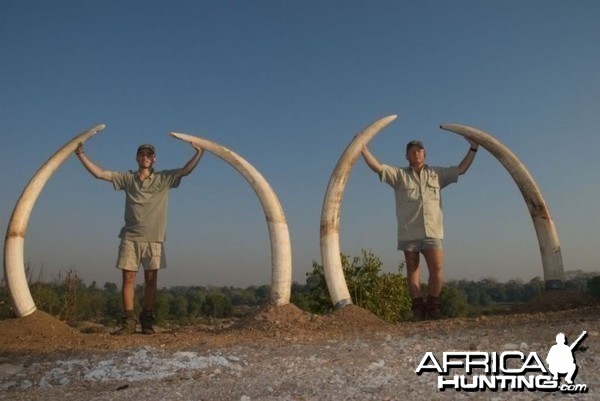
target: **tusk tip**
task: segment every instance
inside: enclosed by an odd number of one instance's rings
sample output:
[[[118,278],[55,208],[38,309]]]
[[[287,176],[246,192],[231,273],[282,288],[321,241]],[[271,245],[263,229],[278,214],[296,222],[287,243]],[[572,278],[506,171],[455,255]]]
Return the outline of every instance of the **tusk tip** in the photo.
[[[460,125],[454,124],[441,124],[439,128],[447,131],[456,132],[457,134],[456,130],[459,129]]]

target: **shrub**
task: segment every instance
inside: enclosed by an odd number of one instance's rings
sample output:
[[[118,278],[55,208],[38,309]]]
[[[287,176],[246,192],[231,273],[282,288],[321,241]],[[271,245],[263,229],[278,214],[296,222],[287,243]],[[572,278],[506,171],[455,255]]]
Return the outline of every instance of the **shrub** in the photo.
[[[411,303],[406,280],[400,273],[401,266],[398,273],[389,273],[381,274],[382,263],[379,258],[369,251],[362,250],[360,256],[351,257],[347,255],[341,254],[342,267],[350,295],[353,303],[370,311],[385,320],[392,322],[400,321],[410,308]],[[298,294],[294,295],[297,306],[305,308],[314,313],[325,313],[332,310],[333,306],[327,288],[323,266],[313,260],[313,270],[307,274],[306,290],[302,296]]]

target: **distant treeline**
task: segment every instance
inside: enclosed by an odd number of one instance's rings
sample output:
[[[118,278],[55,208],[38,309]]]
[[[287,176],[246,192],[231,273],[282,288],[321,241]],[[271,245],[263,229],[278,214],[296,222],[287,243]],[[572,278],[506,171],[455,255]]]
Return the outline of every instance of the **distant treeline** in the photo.
[[[28,267],[27,274],[33,299],[38,308],[65,321],[93,321],[108,325],[116,324],[122,312],[120,286],[109,281],[100,288],[95,281],[87,286],[73,269],[50,281],[32,278],[32,268]],[[270,289],[267,285],[242,288],[231,287],[181,286],[160,289],[157,294],[155,315],[159,323],[193,324],[206,319],[240,317],[269,302]],[[402,265],[396,273],[381,273],[381,261],[370,252],[362,251],[362,255],[353,257],[342,255],[342,265],[353,303],[371,311],[382,318],[391,322],[404,320],[410,307],[406,279],[402,274]],[[513,280],[502,283],[494,279],[473,280],[462,280],[446,282],[441,296],[444,313],[450,317],[489,314],[504,310],[509,305],[527,301],[544,291],[544,281],[537,277],[529,281]],[[292,283],[292,302],[300,308],[312,313],[328,313],[333,307],[328,295],[322,266],[313,261],[313,270],[307,274],[306,284]],[[600,276],[596,273],[575,271],[566,273],[565,287],[578,289],[600,299]],[[0,320],[13,317],[6,286],[3,281],[0,286]],[[143,290],[141,285],[136,290],[136,310],[140,310]]]

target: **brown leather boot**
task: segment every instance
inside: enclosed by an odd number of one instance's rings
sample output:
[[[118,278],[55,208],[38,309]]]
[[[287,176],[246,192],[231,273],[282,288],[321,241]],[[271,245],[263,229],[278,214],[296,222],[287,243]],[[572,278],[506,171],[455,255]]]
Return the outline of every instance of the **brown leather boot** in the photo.
[[[113,335],[130,335],[135,333],[136,329],[137,320],[135,318],[134,311],[125,311],[122,317],[122,324],[121,328],[111,333]]]
[[[441,312],[441,306],[440,297],[428,296],[427,300],[426,309],[427,319],[432,320],[437,320],[445,318]]]
[[[424,301],[423,297],[420,297],[412,299],[412,315],[413,313],[411,320],[414,321],[418,321],[425,320],[426,318],[426,305]]]
[[[140,313],[139,320],[140,318],[140,323],[142,327],[142,333],[145,334],[155,334],[155,330],[153,328],[154,319],[153,312],[144,310]]]

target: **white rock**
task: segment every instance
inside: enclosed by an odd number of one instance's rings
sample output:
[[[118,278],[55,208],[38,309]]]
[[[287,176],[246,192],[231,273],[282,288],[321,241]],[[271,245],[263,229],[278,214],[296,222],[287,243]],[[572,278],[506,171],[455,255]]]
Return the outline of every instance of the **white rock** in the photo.
[[[33,382],[29,380],[24,380],[21,385],[21,389],[28,389],[32,387],[33,387]]]
[[[13,381],[12,381],[5,383],[0,386],[0,389],[9,389],[17,385],[17,382]]]
[[[175,352],[173,355],[173,357],[179,360],[192,359],[197,357],[197,353],[195,352],[183,352],[179,351],[181,352]]]
[[[371,363],[370,366],[370,368],[380,368],[384,367],[385,363],[385,361],[383,360],[379,360],[379,361]]]
[[[24,369],[23,365],[18,365],[7,363],[3,363],[5,364],[0,364],[0,376],[9,377],[20,372]]]

